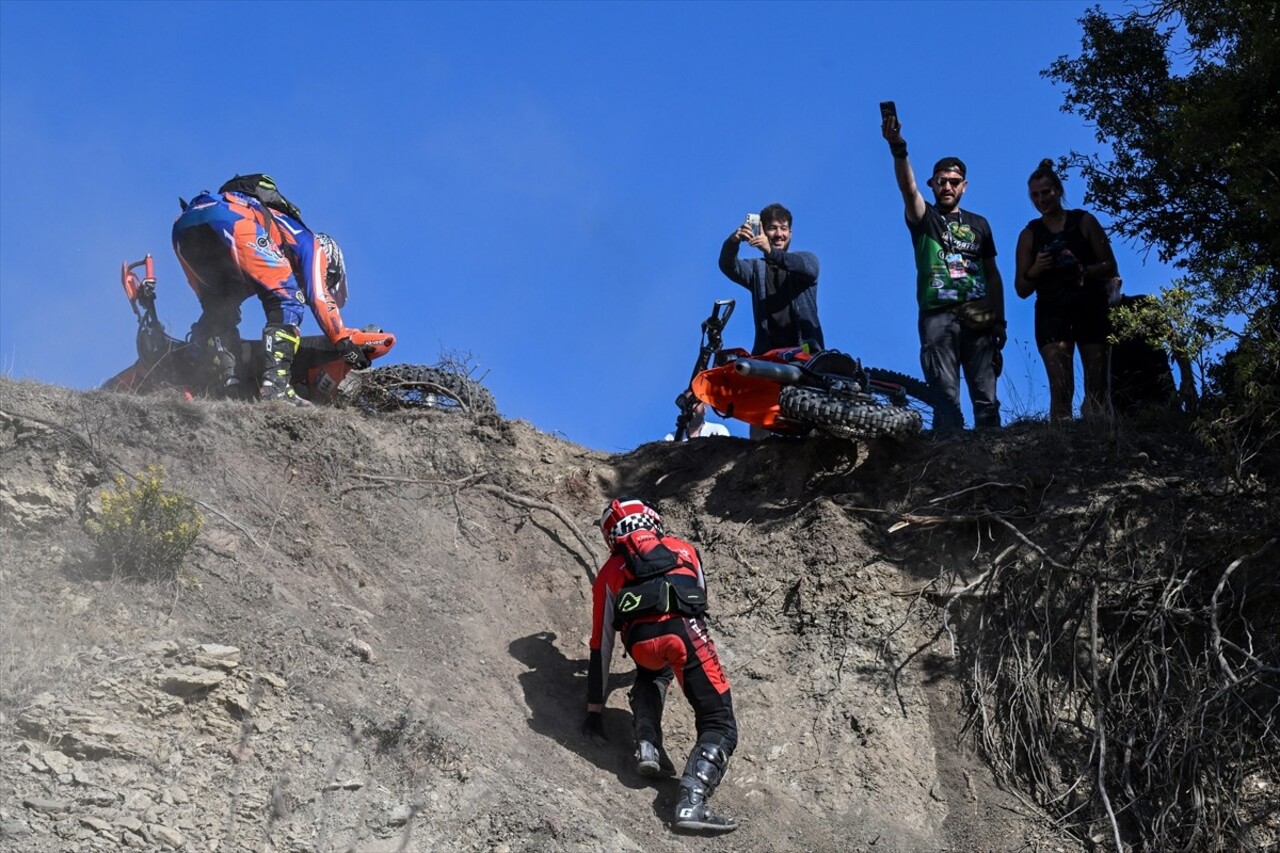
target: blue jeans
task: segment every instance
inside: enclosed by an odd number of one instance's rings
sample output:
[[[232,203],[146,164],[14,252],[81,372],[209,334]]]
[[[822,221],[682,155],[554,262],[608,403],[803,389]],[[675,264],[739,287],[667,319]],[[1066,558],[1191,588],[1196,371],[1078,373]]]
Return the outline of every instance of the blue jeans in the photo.
[[[918,328],[921,344],[921,366],[929,387],[952,404],[935,409],[934,430],[939,432],[963,428],[963,417],[958,406],[960,373],[962,369],[973,405],[975,429],[999,428],[1001,424],[993,359],[996,351],[995,340],[991,330],[979,332],[966,328],[952,311],[944,309],[919,315]]]

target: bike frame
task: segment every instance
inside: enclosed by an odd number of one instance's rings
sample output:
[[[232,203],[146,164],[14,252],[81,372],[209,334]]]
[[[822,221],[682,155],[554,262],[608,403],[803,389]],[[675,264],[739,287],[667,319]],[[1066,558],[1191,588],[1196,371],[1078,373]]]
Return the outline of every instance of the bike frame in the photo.
[[[180,359],[189,342],[169,336],[159,318],[156,307],[156,277],[153,257],[148,253],[142,260],[121,263],[121,283],[138,323],[136,343],[139,361],[107,381],[105,387],[123,391],[142,391],[157,380],[163,385],[177,386],[186,399],[194,398],[191,375],[184,376],[181,381],[157,379],[176,370],[176,376],[184,372],[171,361],[166,368],[160,365],[167,358]],[[312,335],[301,338],[298,353],[295,357],[292,381],[306,398],[314,402],[329,402],[338,394],[338,387],[352,369],[342,358],[341,352],[324,335]],[[396,344],[395,334],[373,327],[350,331],[351,340],[373,361],[387,354]],[[261,361],[262,345],[261,341],[243,341],[239,359],[243,365]],[[142,279],[136,272],[142,269]]]
[[[735,305],[735,299],[716,300],[709,318],[703,321],[701,328],[702,334],[699,352],[690,380],[690,386],[676,398],[676,404],[680,411],[675,425],[674,440],[678,442],[684,440],[697,398],[693,391],[693,384],[699,374],[708,368],[712,359],[720,350],[723,344],[722,333],[725,326],[732,315]]]
[[[742,348],[721,348],[723,329],[733,309],[734,299],[716,301],[709,317],[702,323],[702,342],[688,388],[675,399],[680,410],[674,438],[683,439],[696,401],[702,401],[723,418],[732,418],[785,435],[805,434],[812,426],[784,416],[779,395],[788,384],[817,388],[844,400],[886,400],[893,407],[908,407],[915,401],[930,407],[936,405],[925,383],[903,374],[863,367],[861,361],[837,350],[810,351],[807,346],[784,348],[755,355]]]

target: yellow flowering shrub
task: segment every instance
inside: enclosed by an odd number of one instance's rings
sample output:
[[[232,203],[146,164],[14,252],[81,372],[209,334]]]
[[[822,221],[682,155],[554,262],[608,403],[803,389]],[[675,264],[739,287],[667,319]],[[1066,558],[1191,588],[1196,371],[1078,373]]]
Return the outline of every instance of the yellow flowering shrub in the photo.
[[[182,562],[198,537],[203,521],[193,501],[179,493],[166,490],[163,485],[164,473],[160,466],[153,464],[130,480],[122,475],[117,476],[114,488],[103,491],[99,516],[86,522],[86,529],[93,540],[99,561],[120,575],[146,579],[175,579]]]

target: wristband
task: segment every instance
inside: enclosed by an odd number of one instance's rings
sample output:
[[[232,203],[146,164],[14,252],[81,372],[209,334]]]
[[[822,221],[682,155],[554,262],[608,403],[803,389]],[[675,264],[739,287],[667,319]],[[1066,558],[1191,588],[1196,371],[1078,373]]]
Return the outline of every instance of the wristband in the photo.
[[[907,156],[907,146],[905,142],[898,143],[890,143],[889,148],[894,159],[905,159]]]

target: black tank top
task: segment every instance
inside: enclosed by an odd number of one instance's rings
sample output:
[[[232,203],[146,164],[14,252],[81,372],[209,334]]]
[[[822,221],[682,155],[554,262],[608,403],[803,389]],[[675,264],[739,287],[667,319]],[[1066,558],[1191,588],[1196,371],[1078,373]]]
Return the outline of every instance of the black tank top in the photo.
[[[1036,280],[1038,300],[1060,301],[1069,300],[1080,291],[1083,266],[1095,264],[1099,260],[1081,229],[1084,210],[1067,210],[1063,231],[1051,233],[1039,217],[1027,223],[1033,238],[1032,250],[1033,258],[1047,248],[1054,252],[1054,266]],[[1087,282],[1088,287],[1101,287],[1099,282]],[[1069,250],[1075,261],[1064,255],[1064,250]]]

